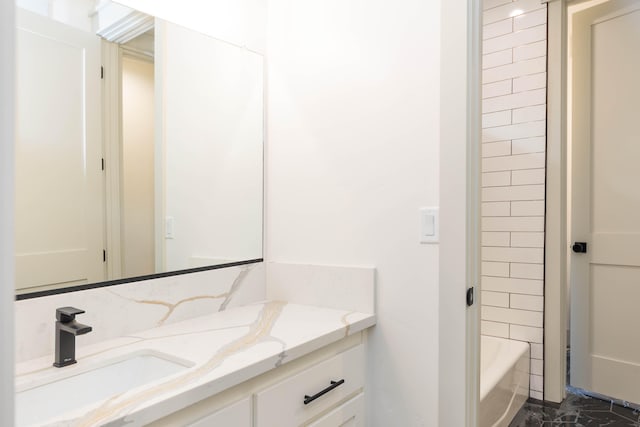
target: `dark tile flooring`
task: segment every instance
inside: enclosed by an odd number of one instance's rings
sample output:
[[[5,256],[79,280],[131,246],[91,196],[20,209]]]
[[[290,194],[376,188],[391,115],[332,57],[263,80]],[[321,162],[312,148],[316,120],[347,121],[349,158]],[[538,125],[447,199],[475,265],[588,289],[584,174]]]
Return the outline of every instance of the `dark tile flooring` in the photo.
[[[640,427],[640,411],[616,405],[609,401],[601,400],[587,396],[575,389],[568,389],[566,398],[561,404],[557,404],[531,399],[527,401],[511,423],[509,427],[531,427],[564,426],[577,427],[586,426],[595,427],[610,426],[614,427],[623,426]]]

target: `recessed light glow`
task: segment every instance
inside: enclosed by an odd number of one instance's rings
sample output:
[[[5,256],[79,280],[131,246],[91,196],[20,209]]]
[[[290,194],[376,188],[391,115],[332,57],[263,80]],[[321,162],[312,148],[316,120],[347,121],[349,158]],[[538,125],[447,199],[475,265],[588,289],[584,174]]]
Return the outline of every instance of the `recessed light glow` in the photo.
[[[515,10],[511,12],[510,17],[515,17],[520,15],[523,14],[523,10],[519,9],[515,9]]]

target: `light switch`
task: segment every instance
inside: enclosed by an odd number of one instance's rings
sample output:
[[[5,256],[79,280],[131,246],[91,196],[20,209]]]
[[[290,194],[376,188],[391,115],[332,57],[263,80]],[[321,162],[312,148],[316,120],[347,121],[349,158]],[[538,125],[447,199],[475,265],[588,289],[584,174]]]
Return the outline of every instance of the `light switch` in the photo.
[[[168,239],[173,239],[174,237],[174,218],[172,217],[166,217],[165,226],[165,238]]]
[[[427,213],[422,216],[422,235],[425,236],[432,237],[435,233],[435,220],[434,216]]]
[[[420,243],[437,243],[439,240],[439,207],[420,208]]]

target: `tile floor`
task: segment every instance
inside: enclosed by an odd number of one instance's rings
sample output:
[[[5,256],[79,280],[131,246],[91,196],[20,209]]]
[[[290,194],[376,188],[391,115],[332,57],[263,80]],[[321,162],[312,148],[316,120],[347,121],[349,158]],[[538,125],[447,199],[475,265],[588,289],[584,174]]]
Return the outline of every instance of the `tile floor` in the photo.
[[[574,389],[568,389],[566,399],[560,404],[545,402],[533,399],[529,399],[518,413],[509,427],[539,427],[556,426],[579,427],[583,426],[596,427],[608,426],[613,427],[622,426],[640,427],[640,411],[615,405],[611,402],[597,399],[587,396]]]

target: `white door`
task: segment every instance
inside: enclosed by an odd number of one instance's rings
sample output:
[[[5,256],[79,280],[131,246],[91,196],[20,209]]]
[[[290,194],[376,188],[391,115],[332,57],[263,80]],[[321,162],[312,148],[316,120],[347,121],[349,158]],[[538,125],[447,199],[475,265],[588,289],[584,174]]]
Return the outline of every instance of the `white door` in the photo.
[[[573,242],[587,242],[587,253],[573,253],[571,260],[571,385],[615,398],[640,403],[640,340],[637,335],[640,322],[640,181],[640,0],[613,0],[576,14],[573,19],[572,54],[572,163],[572,202],[571,233]]]
[[[39,290],[101,281],[105,279],[105,264],[103,260],[104,221],[102,155],[100,120],[101,93],[100,72],[100,41],[97,36],[22,10],[17,17],[17,88],[16,187],[16,281],[19,292]]]

